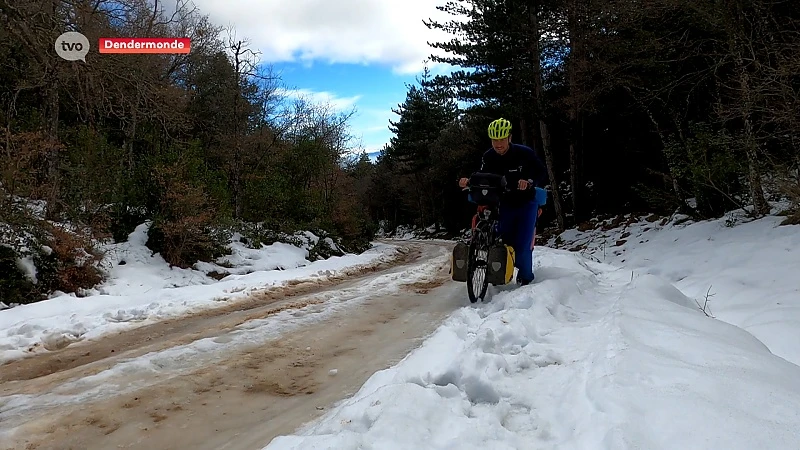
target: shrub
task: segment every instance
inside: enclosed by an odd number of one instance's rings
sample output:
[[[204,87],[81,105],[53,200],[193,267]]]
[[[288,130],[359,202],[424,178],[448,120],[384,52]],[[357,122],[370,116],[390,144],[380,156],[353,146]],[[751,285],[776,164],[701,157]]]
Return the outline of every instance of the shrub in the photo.
[[[59,291],[81,295],[83,290],[91,288],[102,281],[103,277],[98,265],[103,255],[94,247],[94,240],[90,229],[78,228],[71,229],[51,223],[35,216],[22,203],[5,201],[2,205],[4,209],[0,220],[4,224],[0,230],[0,239],[8,244],[0,246],[0,286],[0,298],[3,302],[25,304],[41,300],[54,291]],[[35,280],[31,279],[18,262],[24,259],[29,259],[35,267]]]
[[[205,167],[195,147],[187,150],[173,149],[160,156],[161,160],[155,165],[154,176],[156,184],[158,204],[157,212],[148,233],[147,248],[159,253],[171,265],[188,268],[198,261],[210,261],[227,253],[226,246],[230,237],[230,233],[226,223],[229,213],[224,207],[224,181],[218,173]]]
[[[0,301],[8,305],[30,303],[42,298],[31,279],[26,276],[20,269],[17,264],[19,256],[11,247],[5,246],[0,246],[0,287]]]

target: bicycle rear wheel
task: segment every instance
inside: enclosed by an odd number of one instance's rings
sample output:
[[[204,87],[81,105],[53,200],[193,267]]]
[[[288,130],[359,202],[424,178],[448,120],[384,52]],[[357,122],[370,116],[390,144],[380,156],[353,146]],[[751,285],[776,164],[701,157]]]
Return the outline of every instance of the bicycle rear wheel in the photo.
[[[474,303],[484,298],[488,287],[488,281],[487,276],[489,245],[487,232],[479,228],[475,228],[470,245],[469,252],[467,282],[467,288],[470,301]]]

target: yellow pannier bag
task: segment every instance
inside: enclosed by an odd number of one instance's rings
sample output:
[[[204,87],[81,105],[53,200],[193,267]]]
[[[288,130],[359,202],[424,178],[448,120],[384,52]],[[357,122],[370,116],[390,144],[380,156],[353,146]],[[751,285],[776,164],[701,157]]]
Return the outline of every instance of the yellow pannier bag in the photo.
[[[514,275],[515,259],[515,254],[513,248],[507,245],[497,245],[489,249],[488,260],[487,280],[493,285],[505,285],[511,283]]]

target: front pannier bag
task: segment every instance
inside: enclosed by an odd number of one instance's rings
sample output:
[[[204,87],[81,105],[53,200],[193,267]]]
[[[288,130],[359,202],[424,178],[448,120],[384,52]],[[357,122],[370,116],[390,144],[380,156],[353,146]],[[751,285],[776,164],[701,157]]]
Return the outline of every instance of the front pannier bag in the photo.
[[[496,245],[489,249],[488,258],[488,268],[486,277],[489,283],[493,285],[505,285],[511,283],[514,274],[515,256],[513,248],[507,245]]]
[[[451,264],[451,273],[453,281],[461,282],[465,282],[467,281],[469,246],[462,242],[458,242],[454,248],[452,253]]]

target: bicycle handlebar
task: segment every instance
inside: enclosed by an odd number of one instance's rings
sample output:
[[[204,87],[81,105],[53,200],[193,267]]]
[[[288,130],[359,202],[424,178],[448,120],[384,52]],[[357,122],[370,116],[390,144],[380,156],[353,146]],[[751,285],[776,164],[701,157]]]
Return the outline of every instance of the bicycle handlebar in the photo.
[[[528,185],[524,190],[529,190],[535,187],[534,183],[532,179],[527,179]],[[508,183],[504,188],[505,193],[506,192],[510,192],[518,189],[509,188],[509,187]],[[470,189],[470,184],[468,179],[466,187],[462,188],[462,191],[466,191]]]

